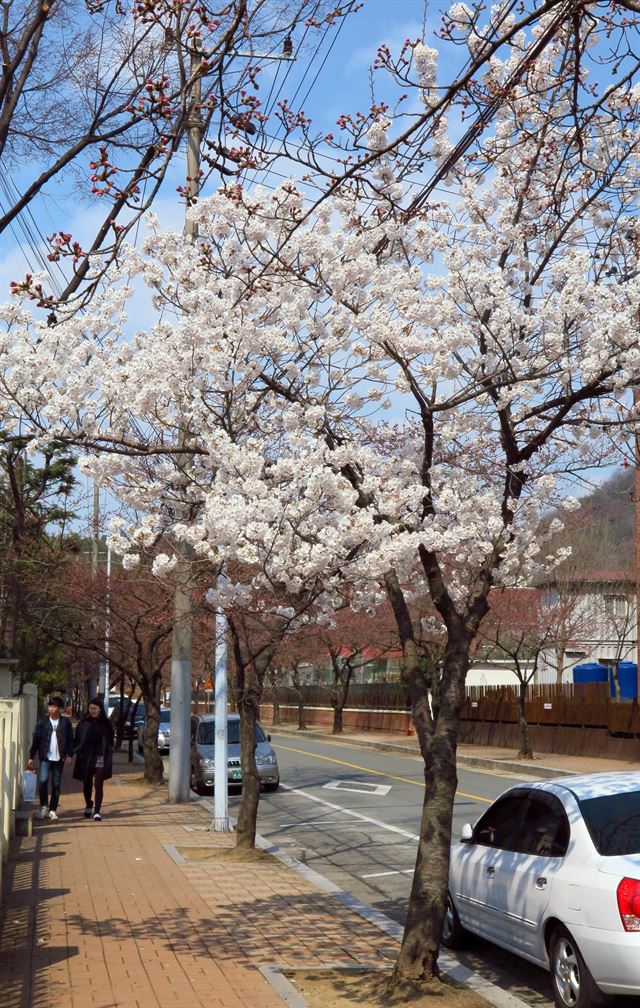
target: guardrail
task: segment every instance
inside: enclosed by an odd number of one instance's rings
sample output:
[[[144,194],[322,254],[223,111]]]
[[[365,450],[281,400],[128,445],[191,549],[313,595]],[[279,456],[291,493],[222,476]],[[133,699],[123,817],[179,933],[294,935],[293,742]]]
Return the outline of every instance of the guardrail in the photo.
[[[0,697],[0,901],[2,896],[2,880],[3,870],[8,858],[10,840],[15,831],[15,815],[20,806],[22,798],[22,774],[28,758],[28,752],[35,724],[37,709],[37,696],[36,687],[31,684],[26,684],[24,693],[18,696]]]

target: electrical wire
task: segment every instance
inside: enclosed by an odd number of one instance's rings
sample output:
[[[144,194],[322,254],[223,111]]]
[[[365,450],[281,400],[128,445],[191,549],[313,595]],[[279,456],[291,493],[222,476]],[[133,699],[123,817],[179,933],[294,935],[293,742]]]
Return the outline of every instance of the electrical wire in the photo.
[[[52,265],[43,252],[42,247],[48,245],[47,240],[40,232],[29,206],[27,207],[10,223],[9,228],[20,251],[27,264],[29,272],[34,273],[44,272],[49,279],[53,292],[57,296],[61,293],[62,287],[52,271]],[[9,205],[12,201],[12,195],[4,177],[0,176],[0,186]],[[67,279],[60,266],[57,262],[55,265],[66,285]],[[2,200],[0,200],[0,209],[4,215],[7,211]],[[34,230],[40,240],[39,242],[34,235]],[[31,257],[27,251],[27,247],[31,250]],[[15,197],[19,195],[16,190]]]

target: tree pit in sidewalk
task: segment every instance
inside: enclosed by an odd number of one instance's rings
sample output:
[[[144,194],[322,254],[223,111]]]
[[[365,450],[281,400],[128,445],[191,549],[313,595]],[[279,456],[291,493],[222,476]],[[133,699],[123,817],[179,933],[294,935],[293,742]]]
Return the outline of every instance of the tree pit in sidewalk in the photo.
[[[278,860],[272,855],[258,848],[250,848],[203,846],[193,846],[189,847],[177,846],[176,851],[188,861],[222,861],[234,863],[272,863],[279,864]]]
[[[391,969],[333,967],[325,969],[303,969],[289,970],[283,969],[283,973],[311,1008],[380,1008],[455,1008],[493,1008],[487,1000],[469,988],[459,984],[445,976],[422,985],[405,985],[396,989],[390,995],[386,991],[386,985],[391,974]]]

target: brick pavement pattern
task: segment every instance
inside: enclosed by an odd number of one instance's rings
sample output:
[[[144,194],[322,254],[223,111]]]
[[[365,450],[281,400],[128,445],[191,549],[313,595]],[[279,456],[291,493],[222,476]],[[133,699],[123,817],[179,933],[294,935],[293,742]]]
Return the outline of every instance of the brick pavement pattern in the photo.
[[[16,838],[3,881],[4,898],[0,916],[0,1008],[281,1008],[284,1004],[256,968],[263,963],[316,966],[328,961],[349,965],[396,960],[397,943],[276,859],[247,864],[218,860],[175,862],[166,847],[233,847],[233,835],[208,832],[212,814],[200,803],[168,805],[165,787],[152,788],[142,782],[140,765],[127,766],[124,755],[116,754],[113,779],[106,784],[102,823],[83,819],[83,797],[66,770],[58,822],[34,821],[33,836]]]

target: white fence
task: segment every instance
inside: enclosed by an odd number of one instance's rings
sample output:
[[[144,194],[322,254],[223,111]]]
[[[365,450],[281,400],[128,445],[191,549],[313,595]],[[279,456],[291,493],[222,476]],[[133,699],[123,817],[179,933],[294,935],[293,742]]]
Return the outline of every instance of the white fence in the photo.
[[[22,774],[27,762],[29,748],[35,724],[37,711],[37,698],[36,687],[28,683],[24,688],[25,692],[19,696],[0,696],[0,901],[2,896],[2,880],[3,870],[8,858],[10,840],[15,830],[15,814],[21,803]]]

